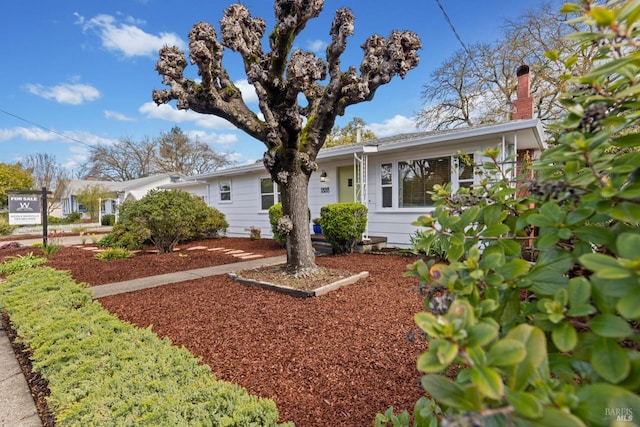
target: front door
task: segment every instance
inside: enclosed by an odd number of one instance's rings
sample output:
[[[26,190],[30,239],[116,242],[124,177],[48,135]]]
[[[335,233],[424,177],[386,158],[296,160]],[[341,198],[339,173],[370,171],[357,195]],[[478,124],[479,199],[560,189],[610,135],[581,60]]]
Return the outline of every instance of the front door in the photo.
[[[354,176],[354,169],[352,165],[348,166],[338,167],[338,201],[341,203],[350,202],[354,202],[354,187],[355,183]]]

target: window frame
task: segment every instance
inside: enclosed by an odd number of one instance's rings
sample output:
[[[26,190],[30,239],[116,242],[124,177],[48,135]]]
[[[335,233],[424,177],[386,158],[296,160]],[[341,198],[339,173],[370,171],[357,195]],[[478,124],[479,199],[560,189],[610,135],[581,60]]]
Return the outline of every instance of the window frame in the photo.
[[[259,205],[258,208],[259,212],[267,212],[270,207],[280,202],[280,190],[277,183],[270,177],[258,177],[258,188],[260,196],[258,200]],[[267,180],[272,182],[273,188],[273,192],[269,193],[262,193],[262,182]],[[265,208],[263,206],[263,196],[273,195],[273,204]]]
[[[232,194],[232,181],[230,180],[225,180],[223,181],[219,181],[218,184],[218,190],[219,202],[222,203],[232,203],[233,199]],[[223,190],[223,185],[226,185],[224,184],[228,185],[228,190]],[[223,194],[228,194],[228,199],[223,198]]]

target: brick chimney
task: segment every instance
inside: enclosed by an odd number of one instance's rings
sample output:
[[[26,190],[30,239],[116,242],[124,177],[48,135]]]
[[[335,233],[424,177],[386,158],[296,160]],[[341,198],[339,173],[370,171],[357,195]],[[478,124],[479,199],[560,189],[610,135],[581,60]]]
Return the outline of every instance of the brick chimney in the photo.
[[[530,80],[529,67],[526,65],[521,65],[517,71],[517,98],[513,106],[512,118],[513,120],[524,119],[533,119],[534,115],[534,103],[533,99],[530,95]]]

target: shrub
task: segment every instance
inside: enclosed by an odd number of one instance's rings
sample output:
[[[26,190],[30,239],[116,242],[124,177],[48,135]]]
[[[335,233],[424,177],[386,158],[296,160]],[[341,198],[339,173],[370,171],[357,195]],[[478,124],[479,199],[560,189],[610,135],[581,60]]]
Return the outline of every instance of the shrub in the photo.
[[[134,253],[125,248],[111,247],[102,252],[97,253],[94,257],[99,260],[106,261],[118,259],[127,259],[133,257]]]
[[[282,235],[278,230],[278,222],[283,215],[282,203],[277,203],[269,207],[268,211],[269,219],[273,236],[273,240],[277,241],[283,248],[286,244],[286,235]]]
[[[367,214],[367,207],[358,203],[337,203],[324,206],[321,209],[320,225],[327,242],[331,244],[334,253],[351,253],[361,238],[366,228]]]
[[[0,263],[0,275],[9,274],[28,269],[34,268],[45,263],[48,260],[44,257],[37,257],[31,252],[23,256],[17,256]]]
[[[111,214],[106,214],[101,217],[101,225],[104,226],[113,226],[115,223],[115,215]]]
[[[131,250],[142,249],[149,238],[150,233],[147,228],[139,224],[130,223],[129,225],[119,224],[114,225],[112,232],[104,236],[99,240],[97,242],[97,246],[101,248],[116,247],[125,248]]]
[[[22,342],[31,353],[33,368],[47,381],[51,393],[47,400],[56,420],[56,425],[179,426],[187,425],[210,426],[275,426],[278,419],[278,411],[273,401],[249,395],[242,387],[223,381],[217,381],[208,366],[204,365],[183,347],[174,347],[167,338],[161,339],[152,332],[151,328],[141,329],[120,320],[106,311],[98,302],[93,302],[88,289],[73,282],[69,273],[42,267],[10,275],[0,288],[0,310],[7,313]]]
[[[640,88],[640,58],[637,48],[637,27],[640,16],[640,2],[611,2],[605,7],[585,3],[564,5],[564,11],[582,11],[585,15],[575,20],[594,27],[571,38],[576,41],[575,55],[562,59],[569,77],[583,49],[599,48],[599,60],[586,73],[569,79],[571,89],[561,97],[566,117],[553,127],[558,139],[533,165],[538,174],[526,195],[511,187],[507,179],[494,179],[502,172],[497,150],[486,150],[494,178],[484,178],[479,186],[454,194],[449,186],[434,188],[433,196],[436,208],[432,215],[420,217],[416,224],[427,228],[419,246],[427,253],[437,236],[444,238],[449,264],[417,261],[407,273],[430,285],[453,293],[452,303],[440,314],[426,311],[416,314],[415,321],[428,337],[428,350],[418,357],[417,368],[426,374],[421,382],[434,401],[420,400],[413,409],[417,425],[437,425],[440,421],[455,425],[606,426],[633,419],[640,414],[640,350],[638,330],[640,307],[640,137],[637,125]],[[522,258],[522,244],[532,246],[532,262]],[[391,412],[377,416],[377,426],[392,420]],[[475,202],[460,207],[460,195]],[[560,60],[558,52],[548,52],[549,59]],[[445,376],[444,372],[454,372],[455,379]]]
[[[152,190],[140,200],[123,205],[121,211],[122,225],[126,227],[142,227],[148,231],[148,238],[153,243],[160,253],[172,252],[174,247],[181,241],[188,240],[202,233],[207,226],[209,232],[221,226],[220,217],[199,198],[183,191],[173,190],[169,191],[159,190]]]
[[[82,219],[82,214],[78,212],[72,212],[64,218],[67,222],[68,223],[77,223],[81,221]]]
[[[7,220],[6,221],[4,217],[0,217],[0,235],[10,235],[16,227],[17,226],[11,225],[9,224]]]
[[[206,216],[202,223],[199,225],[198,232],[202,235],[209,237],[220,237],[225,234],[229,226],[229,225],[224,214],[218,210],[212,207],[208,207],[200,198],[195,200],[200,204],[200,208],[205,210],[205,214]]]

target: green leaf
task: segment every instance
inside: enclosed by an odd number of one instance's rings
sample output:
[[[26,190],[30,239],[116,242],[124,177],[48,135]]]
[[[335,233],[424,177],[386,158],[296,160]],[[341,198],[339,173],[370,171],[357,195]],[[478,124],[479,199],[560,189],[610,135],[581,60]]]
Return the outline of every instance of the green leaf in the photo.
[[[637,417],[640,412],[640,397],[629,391],[618,386],[602,383],[587,384],[580,388],[577,393],[580,403],[574,412],[591,426],[632,425],[637,423]],[[629,423],[615,424],[616,417],[614,412],[616,408],[624,408],[629,410],[633,415],[633,419],[634,423]],[[612,411],[612,415],[607,415],[607,410]]]
[[[441,340],[442,344],[437,347],[436,352],[439,362],[447,366],[455,359],[458,353],[458,345],[449,341]]]
[[[640,234],[630,232],[626,232],[619,235],[616,241],[616,245],[619,257],[620,256],[631,260],[640,259]]]
[[[565,212],[557,203],[553,202],[547,202],[540,207],[540,213],[554,223],[563,223],[565,218]]]
[[[541,402],[535,395],[525,392],[507,392],[506,395],[507,400],[517,413],[527,418],[532,419],[542,418],[543,414],[543,408]]]
[[[554,344],[560,351],[565,352],[571,351],[576,345],[578,341],[577,333],[573,326],[567,321],[565,321],[556,326],[552,331],[552,339]]]
[[[525,358],[526,354],[525,346],[521,341],[505,338],[493,344],[489,352],[488,359],[489,363],[496,366],[507,366],[519,363]]]
[[[528,385],[531,379],[539,377],[538,370],[546,363],[547,351],[545,334],[539,328],[531,326],[527,324],[520,324],[507,333],[505,339],[511,339],[519,341],[524,345],[526,352],[525,358],[518,364],[505,368],[508,372],[509,388],[513,391],[519,391]]]
[[[554,224],[552,220],[544,215],[540,214],[532,214],[528,216],[528,223],[531,225],[539,227],[553,227]]]
[[[628,202],[621,202],[609,211],[609,214],[614,218],[626,222],[630,224],[637,225],[640,221],[640,205],[636,203]]]
[[[599,277],[606,279],[622,279],[632,275],[631,271],[620,264],[616,258],[602,254],[593,254],[585,254],[579,257],[579,261],[582,265],[595,273]]]
[[[530,264],[526,260],[520,259],[514,259],[495,269],[496,273],[502,275],[506,281],[512,280],[528,272],[530,268]]]
[[[470,369],[471,382],[479,388],[480,392],[491,399],[497,400],[501,399],[504,393],[504,385],[499,374],[494,369],[484,366],[472,366]]]
[[[464,246],[459,244],[451,244],[447,253],[447,259],[451,262],[457,261],[464,253]]]
[[[418,327],[429,335],[433,337],[438,337],[440,334],[439,330],[437,327],[438,323],[438,319],[433,314],[426,312],[419,312],[414,315],[414,320]]]
[[[589,218],[593,214],[594,210],[590,208],[578,208],[568,213],[567,218],[567,222],[566,220],[567,225],[575,225],[583,222]]]
[[[592,352],[591,359],[591,363],[596,373],[608,381],[613,383],[617,383],[625,379],[629,373],[631,368],[629,359],[624,351],[614,339],[600,338],[595,342],[595,351]]]
[[[459,346],[443,339],[437,339],[430,342],[428,350],[419,356],[417,362],[417,367],[419,371],[431,373],[442,371],[451,364],[457,355]]]
[[[489,226],[479,234],[484,237],[496,237],[500,236],[509,232],[510,230],[509,226],[508,226],[504,224],[494,224]]]
[[[591,295],[591,283],[583,276],[572,278],[569,282],[568,287],[569,305],[573,307],[579,305],[588,303],[590,299]]]
[[[595,226],[585,226],[578,229],[574,230],[574,234],[580,239],[587,242],[599,245],[607,245],[612,246],[614,237],[612,232],[606,228]]]
[[[425,390],[437,401],[452,408],[463,409],[471,409],[473,406],[465,397],[464,389],[449,379],[441,375],[430,374],[422,377],[422,384]]]
[[[595,334],[602,337],[615,338],[624,338],[630,336],[633,332],[630,326],[624,319],[612,314],[605,313],[595,317],[588,322],[588,325]]]
[[[501,222],[505,216],[503,213],[503,206],[499,204],[493,204],[485,206],[482,210],[483,214],[484,222],[488,227]]]
[[[635,289],[631,289],[626,295],[619,299],[616,308],[622,316],[628,319],[633,320],[640,320],[640,292]]]
[[[497,326],[487,323],[479,323],[474,326],[468,330],[468,336],[465,345],[470,347],[475,346],[483,346],[494,340],[498,335],[499,331]]]
[[[515,424],[520,427],[586,427],[584,423],[577,417],[572,414],[553,407],[543,407],[543,413],[541,417],[529,422],[522,420],[517,420]]]

